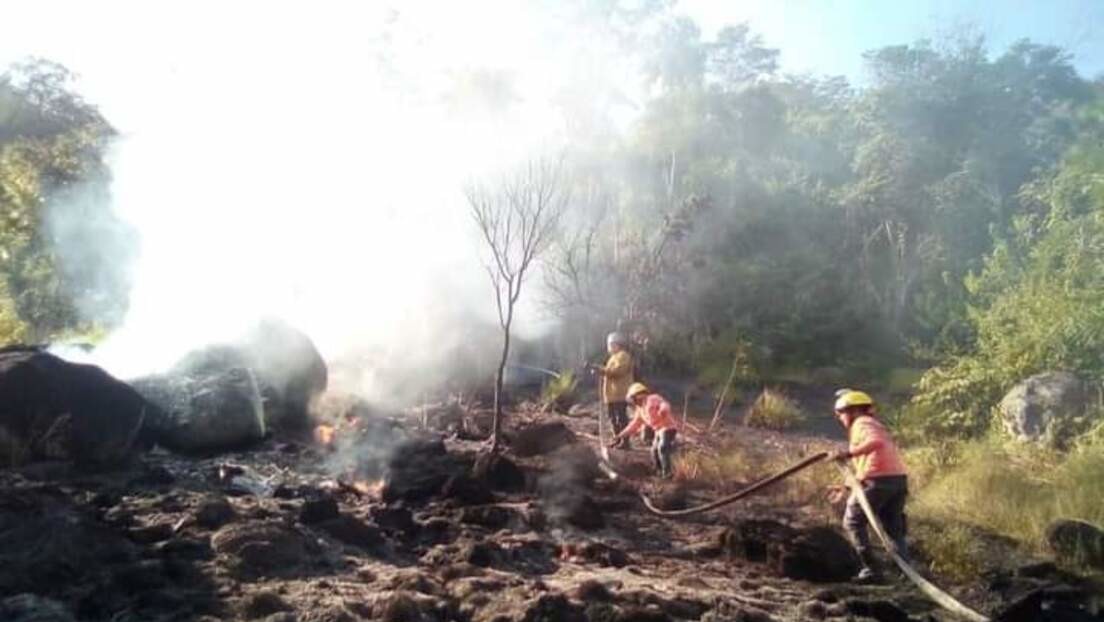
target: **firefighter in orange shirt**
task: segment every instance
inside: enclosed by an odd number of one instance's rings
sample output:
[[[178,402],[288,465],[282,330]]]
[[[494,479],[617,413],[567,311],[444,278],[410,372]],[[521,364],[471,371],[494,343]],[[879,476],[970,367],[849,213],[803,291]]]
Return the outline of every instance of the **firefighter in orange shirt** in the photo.
[[[625,428],[611,441],[610,446],[615,447],[624,439],[639,431],[645,424],[655,431],[652,449],[653,461],[661,478],[670,478],[673,474],[673,457],[675,438],[677,434],[678,425],[671,412],[670,404],[660,395],[651,391],[642,383],[634,383],[629,388],[626,395],[627,401],[635,407],[635,415],[631,423]]]
[[[885,528],[901,557],[907,559],[905,503],[908,495],[907,472],[896,445],[884,424],[877,418],[873,399],[864,392],[847,389],[838,392],[834,407],[835,417],[848,433],[849,448],[831,456],[837,460],[851,460],[859,480],[874,512]],[[874,580],[878,576],[867,531],[867,519],[853,491],[848,498],[843,520],[843,525],[859,555],[863,567],[856,578],[861,581]]]

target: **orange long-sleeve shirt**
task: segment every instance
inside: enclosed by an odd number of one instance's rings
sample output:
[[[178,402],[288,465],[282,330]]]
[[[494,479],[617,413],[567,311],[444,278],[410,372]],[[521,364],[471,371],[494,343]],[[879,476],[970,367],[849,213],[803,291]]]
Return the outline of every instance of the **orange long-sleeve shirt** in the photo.
[[[852,422],[849,432],[849,450],[859,480],[875,477],[906,474],[906,468],[901,458],[897,447],[888,431],[880,421],[870,416],[861,416]]]
[[[671,413],[670,403],[657,394],[651,394],[646,398],[643,406],[635,408],[635,415],[633,421],[623,430],[622,435],[629,436],[636,433],[646,424],[657,432],[666,429],[678,429],[678,425]]]

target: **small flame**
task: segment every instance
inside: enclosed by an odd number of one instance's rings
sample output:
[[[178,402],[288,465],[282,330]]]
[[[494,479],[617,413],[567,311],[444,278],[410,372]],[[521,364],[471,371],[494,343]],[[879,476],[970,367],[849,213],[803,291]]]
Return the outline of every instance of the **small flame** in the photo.
[[[376,480],[357,480],[352,483],[352,487],[359,492],[365,495],[377,498],[381,496],[384,486],[384,480],[380,479]]]
[[[329,447],[334,444],[336,433],[336,429],[334,426],[326,424],[321,424],[314,429],[314,439],[318,444]]]

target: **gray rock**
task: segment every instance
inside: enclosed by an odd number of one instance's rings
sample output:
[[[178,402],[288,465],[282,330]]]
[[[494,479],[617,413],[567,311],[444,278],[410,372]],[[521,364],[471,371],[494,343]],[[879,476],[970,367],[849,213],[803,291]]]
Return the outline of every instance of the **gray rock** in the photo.
[[[75,618],[65,607],[56,601],[26,593],[6,598],[0,602],[0,619],[10,622],[74,622]]]
[[[1049,546],[1059,560],[1069,563],[1087,565],[1095,568],[1104,569],[1104,530],[1086,521],[1066,519],[1059,519],[1049,525],[1046,531],[1046,540]]]
[[[185,453],[202,453],[244,447],[261,440],[266,435],[260,390],[253,374],[248,368],[232,368],[220,373],[192,376],[170,374],[150,376],[132,381],[132,385],[149,401],[158,407],[161,416],[148,422],[146,429],[153,441],[169,449]]]
[[[1099,390],[1070,372],[1059,371],[1041,373],[1028,378],[1011,389],[1001,401],[998,407],[1004,429],[1011,436],[1019,441],[1044,443],[1056,447],[1064,446],[1074,436],[1089,426],[1084,416],[1093,414],[1090,407],[1099,401]]]

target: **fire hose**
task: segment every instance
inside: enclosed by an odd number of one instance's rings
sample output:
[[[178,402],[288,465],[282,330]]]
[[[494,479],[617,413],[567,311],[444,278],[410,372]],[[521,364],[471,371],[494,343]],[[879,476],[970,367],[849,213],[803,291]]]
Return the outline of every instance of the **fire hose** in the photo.
[[[664,510],[657,508],[646,495],[641,494],[641,498],[648,511],[658,516],[665,517],[683,517],[715,509],[729,504],[755,493],[764,488],[785,479],[802,470],[828,457],[828,452],[821,452],[808,457],[778,473],[763,479],[735,493],[706,504],[690,508],[678,510]]]
[[[913,569],[909,563],[902,557],[873,510],[860,483],[846,464],[836,463],[848,486],[854,493],[870,525],[887,552],[901,571],[925,594],[942,607],[972,622],[990,622],[988,618],[970,609],[930,582]]]
[[[988,618],[967,607],[920,575],[900,554],[873,510],[860,483],[846,464],[836,463],[847,485],[854,493],[869,523],[881,543],[900,570],[926,595],[943,608],[971,622],[990,622]],[[639,496],[650,513],[664,518],[683,517],[719,508],[751,495],[804,469],[828,457],[826,451],[808,457],[778,473],[765,478],[735,493],[706,504],[681,510],[660,510],[644,493]],[[616,478],[616,473],[608,469],[611,478]],[[604,456],[608,462],[608,455]]]

